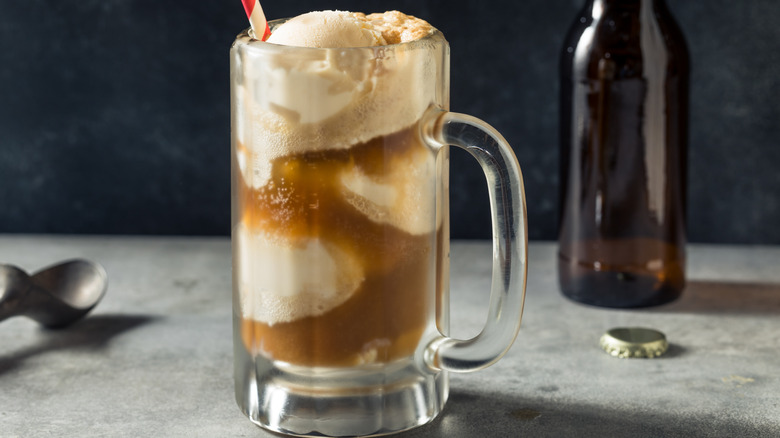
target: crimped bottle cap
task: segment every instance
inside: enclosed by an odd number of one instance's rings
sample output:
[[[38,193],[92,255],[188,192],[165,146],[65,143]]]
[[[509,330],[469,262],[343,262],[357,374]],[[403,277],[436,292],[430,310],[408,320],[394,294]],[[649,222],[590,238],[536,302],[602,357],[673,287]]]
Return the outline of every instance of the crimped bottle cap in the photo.
[[[600,346],[609,354],[615,357],[624,358],[654,358],[660,356],[665,353],[668,348],[668,344],[665,335],[661,332],[650,328],[634,327],[622,327],[610,329],[600,339]]]

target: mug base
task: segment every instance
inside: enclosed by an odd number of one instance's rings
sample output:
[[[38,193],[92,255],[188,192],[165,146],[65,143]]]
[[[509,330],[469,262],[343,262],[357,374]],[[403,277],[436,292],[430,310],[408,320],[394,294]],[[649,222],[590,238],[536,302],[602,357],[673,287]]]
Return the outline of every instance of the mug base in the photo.
[[[253,423],[274,432],[303,437],[340,436],[378,436],[396,433],[423,425],[433,420],[442,411],[448,395],[448,380],[446,372],[422,373],[411,359],[388,364],[349,368],[314,368],[275,363],[256,356],[251,360],[243,361],[243,371],[237,367],[236,398],[240,409]]]

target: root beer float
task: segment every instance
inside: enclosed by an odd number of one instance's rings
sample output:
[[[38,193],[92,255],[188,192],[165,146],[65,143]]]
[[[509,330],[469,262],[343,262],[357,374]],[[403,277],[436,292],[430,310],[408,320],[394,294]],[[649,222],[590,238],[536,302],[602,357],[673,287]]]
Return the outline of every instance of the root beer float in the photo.
[[[301,15],[275,28],[267,43],[328,49],[311,51],[311,58],[291,65],[282,57],[264,56],[264,62],[253,62],[250,52],[237,53],[240,74],[230,80],[234,84],[233,189],[234,292],[241,339],[248,353],[295,365],[337,367],[389,362],[412,355],[434,312],[430,289],[440,287],[434,254],[441,244],[443,225],[437,211],[445,201],[437,193],[436,180],[443,163],[420,139],[418,122],[437,97],[435,84],[429,79],[437,61],[408,50],[383,57],[382,46],[415,40],[433,33],[432,27],[424,21],[396,12],[367,15],[336,11],[324,11]],[[378,46],[371,57],[362,51],[340,51],[338,47],[363,47]],[[284,48],[270,47],[282,54]]]

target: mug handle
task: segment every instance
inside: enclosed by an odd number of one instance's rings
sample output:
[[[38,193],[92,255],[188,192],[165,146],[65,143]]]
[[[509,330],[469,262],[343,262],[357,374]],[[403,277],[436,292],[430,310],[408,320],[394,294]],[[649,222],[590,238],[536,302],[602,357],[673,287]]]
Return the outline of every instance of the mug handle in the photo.
[[[491,211],[493,243],[493,264],[491,294],[487,321],[480,334],[469,340],[455,339],[441,335],[428,344],[424,354],[424,362],[434,371],[444,370],[458,372],[476,371],[495,363],[509,350],[519,331],[524,302],[527,277],[527,262],[528,248],[526,203],[522,175],[516,156],[502,135],[485,122],[471,116],[437,109],[428,110],[422,126],[422,137],[425,142],[436,149],[450,145],[466,150],[479,162],[487,178]]]

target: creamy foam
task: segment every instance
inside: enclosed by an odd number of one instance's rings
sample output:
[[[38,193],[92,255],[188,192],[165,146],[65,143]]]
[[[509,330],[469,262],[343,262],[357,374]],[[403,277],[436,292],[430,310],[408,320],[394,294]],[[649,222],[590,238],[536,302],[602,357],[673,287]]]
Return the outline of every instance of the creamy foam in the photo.
[[[379,31],[387,44],[395,44],[417,40],[429,35],[433,32],[433,28],[430,24],[423,20],[397,11],[389,11],[382,13],[375,13],[367,15],[356,13],[355,16],[362,18],[371,23],[375,30]]]

